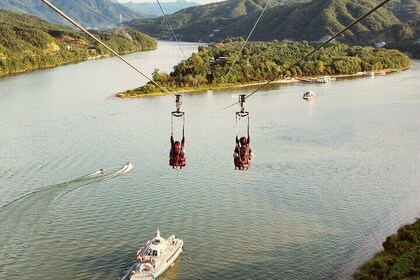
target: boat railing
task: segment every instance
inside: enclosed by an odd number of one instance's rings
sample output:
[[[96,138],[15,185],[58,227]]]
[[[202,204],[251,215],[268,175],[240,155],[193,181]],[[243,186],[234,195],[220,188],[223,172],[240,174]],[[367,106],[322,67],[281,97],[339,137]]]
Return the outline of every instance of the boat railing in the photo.
[[[145,246],[142,247],[138,250],[137,255],[142,255],[144,252]]]
[[[167,242],[171,245],[175,245],[176,244],[176,240],[175,235],[170,236],[167,240]]]

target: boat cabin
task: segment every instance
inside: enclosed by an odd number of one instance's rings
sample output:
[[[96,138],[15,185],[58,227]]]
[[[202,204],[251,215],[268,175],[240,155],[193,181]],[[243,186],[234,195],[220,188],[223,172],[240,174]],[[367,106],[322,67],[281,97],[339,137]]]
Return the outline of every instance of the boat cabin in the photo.
[[[156,237],[152,240],[148,242],[143,250],[143,256],[152,257],[156,257],[160,256],[166,252],[167,250],[167,243],[165,239],[160,236],[160,232],[158,229],[157,232]]]
[[[315,98],[315,93],[309,90],[307,91],[303,94],[303,99],[308,100]]]

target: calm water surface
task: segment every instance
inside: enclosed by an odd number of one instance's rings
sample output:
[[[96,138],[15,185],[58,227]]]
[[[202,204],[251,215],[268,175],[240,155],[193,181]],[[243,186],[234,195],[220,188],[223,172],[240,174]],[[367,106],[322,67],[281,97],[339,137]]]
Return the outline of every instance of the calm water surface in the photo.
[[[350,279],[355,269],[380,249],[385,237],[420,216],[420,61],[413,61],[412,70],[381,77],[337,81],[321,85],[295,84],[270,86],[246,101],[246,108],[250,111],[252,146],[255,156],[252,168],[246,172],[234,171],[232,156],[236,131],[234,109],[218,110],[236,101],[238,94],[249,93],[252,89],[185,94],[183,108],[187,114],[186,133],[187,167],[180,171],[168,167],[170,113],[175,107],[174,98],[167,96],[129,100],[114,99],[113,93],[143,85],[146,80],[114,57],[64,66],[0,79],[0,273],[0,279],[120,279],[130,266],[140,245],[153,237],[158,227],[164,237],[175,234],[184,240],[186,250],[162,279]],[[183,57],[175,43],[160,42],[158,50],[124,56],[148,75],[156,68],[168,71]],[[107,181],[85,183],[71,180],[102,168],[117,169],[129,160],[135,166],[131,172]],[[303,101],[302,94],[308,89],[315,91],[318,97],[312,102]],[[197,50],[197,45],[184,43],[184,51],[190,53]]]

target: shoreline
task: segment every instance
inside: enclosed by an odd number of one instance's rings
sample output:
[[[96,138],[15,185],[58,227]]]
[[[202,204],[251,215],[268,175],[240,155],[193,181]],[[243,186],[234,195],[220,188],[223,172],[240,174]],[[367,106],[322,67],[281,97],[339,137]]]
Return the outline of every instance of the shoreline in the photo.
[[[132,89],[114,94],[114,97],[125,99],[132,99],[139,98],[152,97],[166,95],[170,94],[189,93],[196,93],[211,90],[221,90],[238,89],[248,87],[254,87],[264,85],[269,81],[262,82],[243,84],[227,84],[219,86],[209,86],[192,89],[181,89],[177,91],[159,92],[145,93],[141,93],[133,95],[127,95],[130,91],[134,91],[137,89]],[[388,69],[378,70],[366,72],[359,72],[355,74],[336,75],[314,76],[315,77],[307,76],[295,77],[272,81],[270,84],[276,84],[303,83],[320,83],[315,81],[315,79],[328,77],[330,78],[339,79],[354,78],[372,76],[384,76],[391,73],[395,73],[401,71],[405,71],[411,68],[411,65],[407,67],[402,69]]]
[[[63,66],[71,64],[75,64],[88,61],[97,60],[113,57],[115,57],[115,55],[111,54],[104,54],[102,55],[90,56],[85,59],[80,59],[72,61],[57,64],[53,65],[48,65],[40,66],[32,68],[25,70],[14,72],[12,73],[0,74],[0,79],[2,78],[11,77],[27,73],[36,71],[45,70],[61,66]],[[156,50],[156,47],[155,49],[145,50],[139,50],[131,52],[126,52],[118,53],[121,55],[126,55],[135,53],[140,52],[144,52]]]

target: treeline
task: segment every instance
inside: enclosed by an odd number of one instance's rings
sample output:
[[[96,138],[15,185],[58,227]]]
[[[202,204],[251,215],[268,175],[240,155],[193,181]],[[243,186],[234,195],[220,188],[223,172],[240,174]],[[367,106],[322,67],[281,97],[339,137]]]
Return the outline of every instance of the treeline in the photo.
[[[285,41],[257,42],[248,43],[238,56],[239,51],[243,44],[243,38],[235,40],[227,40],[221,43],[211,44],[207,47],[199,47],[198,52],[192,54],[192,56],[176,65],[171,73],[164,73],[156,69],[153,74],[153,80],[164,87],[169,91],[179,91],[193,89],[208,88],[213,86],[236,85],[264,82],[268,80],[275,80],[285,77],[317,76],[326,75],[346,75],[357,74],[358,72],[375,71],[387,69],[402,69],[410,66],[410,59],[405,55],[397,50],[377,49],[371,47],[351,46],[344,44],[330,44],[292,68],[292,64],[314,49],[319,43]],[[128,91],[120,96],[134,96],[140,94],[156,93],[161,91],[153,83],[149,83],[135,90]]]
[[[0,9],[0,75],[4,75],[60,65],[67,63],[85,60],[93,57],[97,57],[110,54],[107,50],[83,33],[79,32],[67,27],[50,23],[33,16],[18,14]],[[127,53],[139,51],[155,49],[158,43],[151,37],[139,32],[128,29],[114,29],[105,31],[93,31],[94,34],[119,53]]]
[[[406,225],[400,228],[397,233],[387,237],[386,241],[383,244],[384,251],[377,254],[370,260],[363,265],[354,275],[355,280],[370,280],[381,279],[385,280],[408,279],[420,279],[420,218],[413,225]]]

